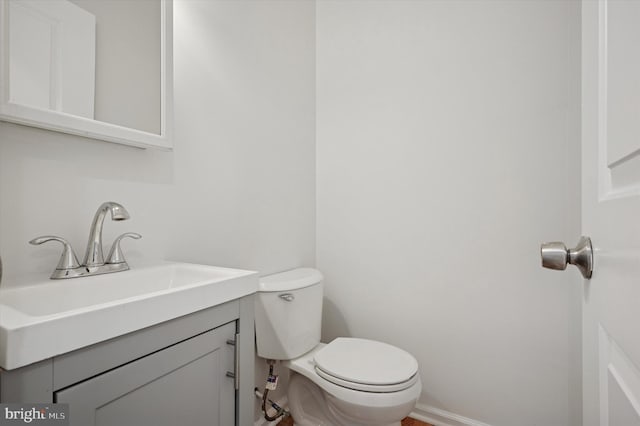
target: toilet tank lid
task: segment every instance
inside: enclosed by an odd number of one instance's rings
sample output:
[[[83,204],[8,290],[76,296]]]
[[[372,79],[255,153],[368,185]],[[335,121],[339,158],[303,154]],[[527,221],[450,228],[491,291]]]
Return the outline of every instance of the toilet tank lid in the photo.
[[[259,292],[266,292],[287,291],[296,290],[318,284],[323,280],[323,276],[320,271],[312,268],[299,268],[262,277],[259,279]]]

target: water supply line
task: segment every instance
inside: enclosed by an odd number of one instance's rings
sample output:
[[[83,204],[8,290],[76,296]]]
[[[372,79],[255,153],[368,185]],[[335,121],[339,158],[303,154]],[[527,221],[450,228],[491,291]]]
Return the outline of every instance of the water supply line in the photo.
[[[274,372],[274,368],[275,360],[267,360],[269,367],[269,372],[265,389],[261,396],[258,388],[255,388],[256,397],[257,396],[262,398],[262,410],[264,413],[264,418],[269,421],[273,421],[277,419],[282,416],[289,416],[290,414],[288,411],[281,407],[272,400],[268,398],[268,394],[270,390],[275,390],[277,385],[278,376],[273,374]],[[269,402],[271,407],[276,410],[276,414],[274,416],[270,416],[267,411],[267,402]]]

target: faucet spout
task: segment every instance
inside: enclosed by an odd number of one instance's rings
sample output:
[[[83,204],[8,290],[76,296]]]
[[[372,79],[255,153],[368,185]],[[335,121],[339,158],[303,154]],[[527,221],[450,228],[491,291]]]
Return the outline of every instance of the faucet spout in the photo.
[[[129,219],[129,215],[126,209],[120,204],[113,202],[104,202],[98,209],[95,214],[93,220],[90,230],[88,243],[83,264],[88,267],[101,266],[105,264],[104,260],[102,240],[102,233],[103,225],[107,212],[111,212],[111,219],[116,221]]]

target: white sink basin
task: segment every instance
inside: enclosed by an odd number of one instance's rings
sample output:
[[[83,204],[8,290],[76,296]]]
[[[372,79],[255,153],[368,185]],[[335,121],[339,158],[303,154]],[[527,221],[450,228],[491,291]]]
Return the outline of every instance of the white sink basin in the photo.
[[[0,290],[0,368],[13,369],[93,344],[254,293],[258,286],[258,276],[256,272],[210,266],[181,263],[163,263],[158,265],[136,268],[124,272],[63,280],[45,280],[16,288]]]

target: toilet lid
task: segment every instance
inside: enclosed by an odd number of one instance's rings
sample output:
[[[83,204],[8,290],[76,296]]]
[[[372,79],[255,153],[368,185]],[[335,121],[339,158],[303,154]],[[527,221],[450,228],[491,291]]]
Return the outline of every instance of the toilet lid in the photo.
[[[371,340],[354,338],[337,338],[317,352],[314,357],[317,372],[322,377],[339,385],[356,389],[384,392],[400,390],[412,385],[417,379],[418,363],[412,355],[403,350],[388,344]]]

